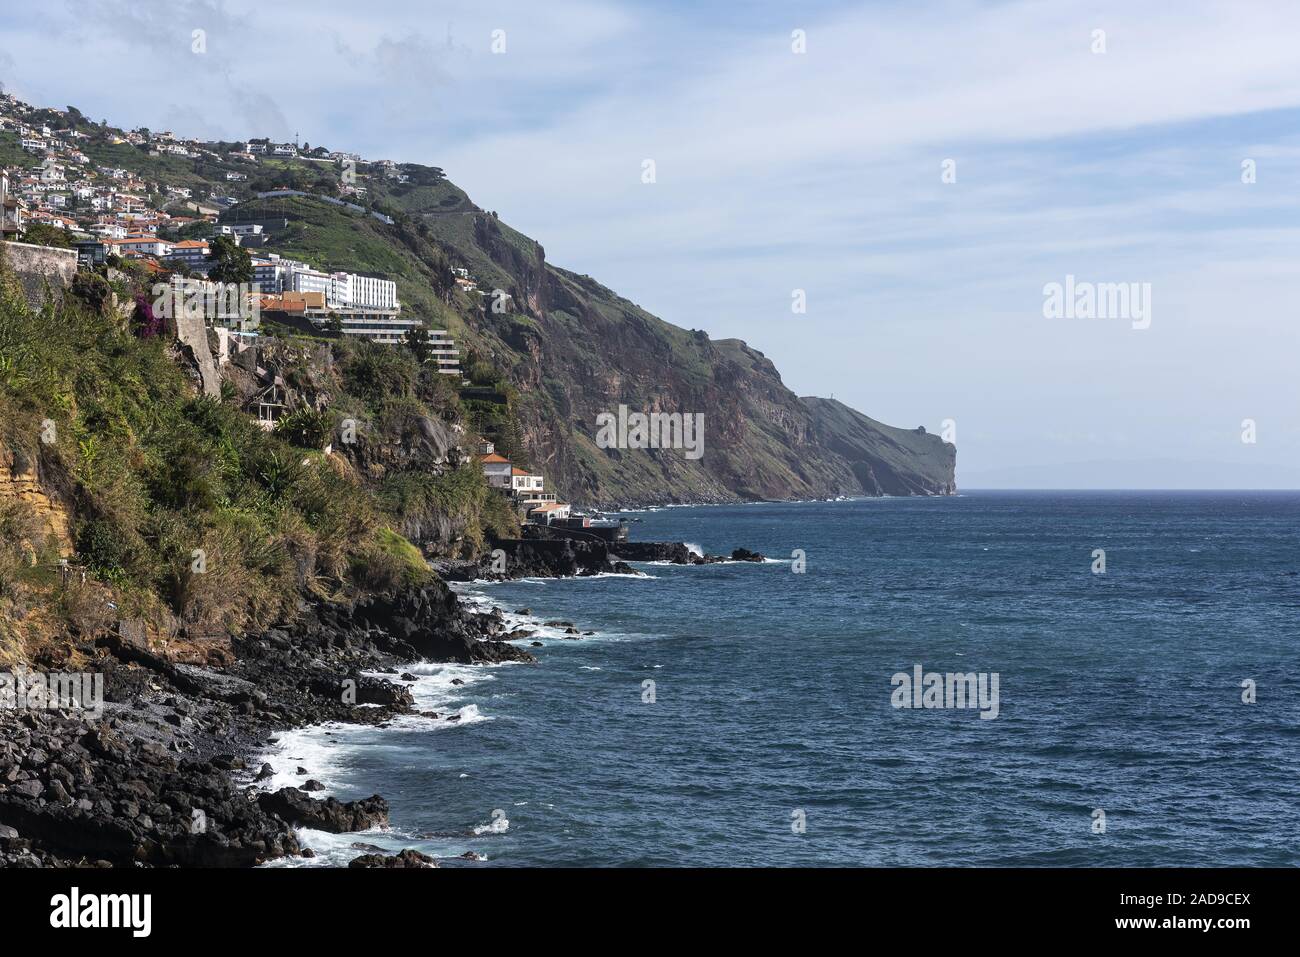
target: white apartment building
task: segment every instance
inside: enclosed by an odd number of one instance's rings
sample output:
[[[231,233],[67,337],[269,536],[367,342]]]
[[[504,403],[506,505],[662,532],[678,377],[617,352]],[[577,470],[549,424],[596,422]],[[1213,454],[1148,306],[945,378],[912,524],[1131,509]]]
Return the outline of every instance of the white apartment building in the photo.
[[[88,232],[109,239],[122,239],[126,237],[127,233],[125,226],[117,223],[98,223],[88,227]]]
[[[161,258],[165,258],[171,255],[175,244],[154,237],[142,236],[132,236],[112,241],[116,251],[119,255],[129,252],[136,252]]]
[[[185,240],[175,244],[168,258],[182,262],[190,269],[204,270],[211,248],[206,240]]]
[[[459,364],[459,351],[447,330],[429,330],[431,350],[431,361],[436,365],[438,373],[460,376],[462,373]]]
[[[397,298],[396,285],[394,281],[342,272],[337,272],[331,275],[331,286],[327,299],[332,308],[372,309],[397,311],[401,308]]]
[[[283,291],[288,292],[311,293],[322,293],[328,300],[332,287],[332,279],[329,274],[308,267],[304,264],[296,264],[289,269],[285,278]]]

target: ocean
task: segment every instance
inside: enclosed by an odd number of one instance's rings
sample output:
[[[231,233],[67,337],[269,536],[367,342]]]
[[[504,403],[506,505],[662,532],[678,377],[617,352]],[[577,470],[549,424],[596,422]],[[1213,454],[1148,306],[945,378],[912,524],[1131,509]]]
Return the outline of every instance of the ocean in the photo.
[[[539,665],[421,666],[415,692],[420,707],[460,715],[458,723],[404,717],[383,729],[334,726],[284,734],[266,757],[280,773],[267,785],[302,784],[301,764],[342,800],[382,793],[392,804],[392,829],[354,835],[301,834],[318,859],[278,861],[271,866],[341,864],[370,844],[392,851],[409,846],[441,858],[474,852],[483,866],[955,865],[1024,866],[1297,865],[1300,821],[1300,493],[977,492],[951,497],[672,508],[631,514],[633,539],[687,541],[712,554],[755,548],[770,561],[702,566],[637,565],[646,575],[463,585],[465,600],[506,608],[511,620],[537,631]],[[928,673],[982,676],[966,707],[897,707],[923,701],[893,676],[915,676]],[[592,636],[568,640],[552,620],[569,621]],[[933,695],[938,703],[963,704],[945,685]]]

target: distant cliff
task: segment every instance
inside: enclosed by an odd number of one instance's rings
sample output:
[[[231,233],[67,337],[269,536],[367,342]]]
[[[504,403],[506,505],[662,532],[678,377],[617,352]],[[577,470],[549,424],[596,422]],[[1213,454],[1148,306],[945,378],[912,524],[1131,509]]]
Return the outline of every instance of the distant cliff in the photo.
[[[472,209],[455,217],[441,214],[460,192],[445,181],[438,214],[412,208],[453,257],[466,265],[488,296],[469,322],[478,343],[508,375],[521,394],[518,412],[531,467],[543,470],[554,487],[577,503],[592,505],[812,498],[845,495],[941,495],[955,492],[955,448],[932,435],[884,426],[835,401],[798,398],[784,385],[774,364],[762,354],[738,339],[712,340],[703,331],[688,331],[661,320],[592,279],[548,264],[542,246],[501,223],[494,215]],[[597,414],[616,411],[621,404],[643,412],[704,413],[704,455],[694,462],[677,450],[601,449],[595,444]],[[495,288],[510,295],[509,308],[497,314],[490,307]]]
[[[947,495],[956,493],[955,472],[956,447],[922,429],[907,430],[884,425],[835,400],[805,396],[801,401],[812,414],[814,436],[819,445],[846,461],[864,492],[871,495]]]

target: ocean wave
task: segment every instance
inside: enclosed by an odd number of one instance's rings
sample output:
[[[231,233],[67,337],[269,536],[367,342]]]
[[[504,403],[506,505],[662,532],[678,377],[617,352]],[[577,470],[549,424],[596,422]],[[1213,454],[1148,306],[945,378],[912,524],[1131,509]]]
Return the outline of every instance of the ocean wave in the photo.
[[[493,818],[490,822],[473,827],[473,835],[496,834],[503,834],[507,832],[509,827],[509,822],[502,811],[493,813]]]

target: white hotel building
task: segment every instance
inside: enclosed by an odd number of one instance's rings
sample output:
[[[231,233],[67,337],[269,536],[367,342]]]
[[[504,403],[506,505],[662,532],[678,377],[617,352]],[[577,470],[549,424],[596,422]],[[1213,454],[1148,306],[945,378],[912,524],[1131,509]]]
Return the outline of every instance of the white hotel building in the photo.
[[[421,326],[420,320],[400,318],[400,306],[395,281],[343,272],[328,273],[314,269],[305,263],[271,254],[267,258],[254,258],[254,277],[261,293],[271,295],[289,292],[324,294],[325,312],[308,316],[317,326],[326,326],[333,314],[342,322],[342,334],[387,344],[399,344],[408,331]],[[441,373],[460,375],[459,352],[444,331],[431,331],[433,358]]]

